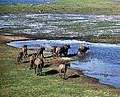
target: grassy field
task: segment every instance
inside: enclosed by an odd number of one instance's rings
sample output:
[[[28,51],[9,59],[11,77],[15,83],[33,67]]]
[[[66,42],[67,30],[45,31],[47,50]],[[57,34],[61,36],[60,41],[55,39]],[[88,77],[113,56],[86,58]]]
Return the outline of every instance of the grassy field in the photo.
[[[29,70],[29,63],[23,63],[19,66],[16,64],[15,57],[19,51],[19,49],[10,47],[6,45],[2,42],[1,44],[0,42],[0,97],[120,97],[120,89],[118,89],[104,85],[96,84],[94,81],[93,84],[90,80],[84,81],[88,78],[82,79],[85,77],[83,76],[82,76],[78,78],[72,78],[68,80],[65,80],[59,77],[58,74],[49,74],[41,76],[36,76],[34,72],[34,70]],[[54,69],[52,68],[54,67],[49,66],[51,67],[43,68],[43,73],[49,72]],[[28,62],[28,58],[27,58],[23,60]],[[29,51],[29,53],[32,53],[34,51]],[[5,41],[1,39],[0,37],[0,39],[0,40]],[[47,63],[44,64],[47,65]],[[80,82],[78,81],[79,79],[80,81]]]
[[[112,2],[112,0],[58,0],[58,2],[51,4],[30,4],[32,5],[28,4],[10,4],[2,5],[1,3],[0,8],[0,14],[10,14],[27,13],[57,13],[62,14],[60,13],[64,14],[67,13],[84,14],[105,14],[110,15],[112,14],[116,15],[120,15],[120,3],[118,2]]]

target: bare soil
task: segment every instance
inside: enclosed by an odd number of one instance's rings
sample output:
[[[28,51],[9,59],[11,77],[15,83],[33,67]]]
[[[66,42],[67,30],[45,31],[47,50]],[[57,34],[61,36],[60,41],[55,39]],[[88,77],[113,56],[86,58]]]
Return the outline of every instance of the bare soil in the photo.
[[[11,36],[7,35],[0,35],[0,43],[4,43],[12,41],[23,40],[30,40],[32,38],[23,37],[19,36],[15,36],[9,35]]]

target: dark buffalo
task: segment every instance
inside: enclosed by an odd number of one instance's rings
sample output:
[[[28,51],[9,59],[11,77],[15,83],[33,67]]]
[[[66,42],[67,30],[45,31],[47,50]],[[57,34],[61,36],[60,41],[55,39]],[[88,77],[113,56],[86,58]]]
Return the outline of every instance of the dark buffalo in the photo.
[[[59,53],[61,58],[62,54],[64,54],[64,56],[67,56],[68,52],[68,50],[70,47],[70,45],[66,45],[62,46],[57,46],[55,52],[58,57]]]
[[[37,50],[37,58],[40,54],[40,57],[43,57],[44,58],[43,52],[45,49],[45,47],[41,47],[41,48]]]
[[[89,51],[89,47],[83,46],[79,46],[78,49],[78,56],[80,54],[84,54],[88,49]]]

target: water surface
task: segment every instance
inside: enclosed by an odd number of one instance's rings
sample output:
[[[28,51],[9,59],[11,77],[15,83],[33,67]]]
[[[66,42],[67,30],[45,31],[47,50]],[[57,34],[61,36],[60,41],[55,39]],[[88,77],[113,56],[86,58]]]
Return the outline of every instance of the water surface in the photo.
[[[36,50],[43,46],[47,47],[46,48],[46,52],[50,52],[50,47],[53,46],[57,45],[60,46],[66,44],[70,44],[71,46],[71,48],[68,53],[71,54],[77,53],[77,48],[80,44],[81,45],[89,46],[90,48],[84,56],[75,56],[73,57],[77,59],[77,61],[74,61],[70,62],[70,67],[78,70],[82,70],[85,75],[99,79],[100,83],[112,85],[120,88],[120,44],[112,44],[96,43],[92,43],[83,41],[73,40],[32,40],[28,41],[17,41],[9,43],[8,44],[8,45],[20,48],[24,45],[28,45],[28,48]]]

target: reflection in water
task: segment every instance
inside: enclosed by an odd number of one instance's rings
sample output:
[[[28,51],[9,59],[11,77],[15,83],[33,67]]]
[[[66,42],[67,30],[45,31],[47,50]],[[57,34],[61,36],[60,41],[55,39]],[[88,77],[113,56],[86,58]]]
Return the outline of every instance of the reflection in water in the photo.
[[[90,55],[89,57],[89,53],[84,53],[86,54],[77,55],[76,59],[78,60],[76,61],[83,62],[87,62],[91,60]]]
[[[82,70],[84,74],[95,78],[99,79],[100,83],[109,84],[118,87],[120,87],[120,53],[120,44],[113,44],[95,43],[91,43],[83,41],[71,40],[32,40],[28,41],[18,41],[12,42],[7,45],[9,45],[17,47],[21,47],[26,44],[27,46],[28,44],[28,49],[37,49],[41,47],[41,46],[45,46],[48,52],[50,51],[50,47],[53,46],[57,45],[58,46],[66,44],[70,44],[71,48],[68,53],[71,54],[77,53],[77,47],[81,45],[84,45],[90,47],[90,48],[85,55],[77,56],[75,56],[73,57],[77,59],[77,61],[74,61],[70,62],[70,66],[75,69]]]

